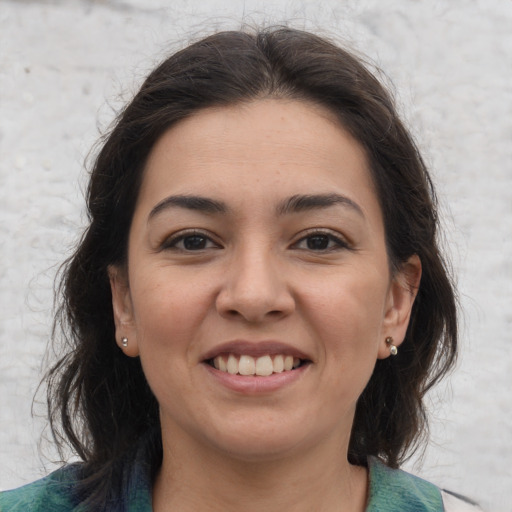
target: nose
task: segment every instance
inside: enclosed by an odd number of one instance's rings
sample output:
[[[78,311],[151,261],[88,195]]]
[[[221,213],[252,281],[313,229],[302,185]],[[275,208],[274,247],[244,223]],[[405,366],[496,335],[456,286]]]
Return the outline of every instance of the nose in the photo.
[[[218,294],[216,301],[216,309],[222,317],[240,319],[250,323],[261,323],[281,319],[293,312],[295,308],[295,300],[291,292],[284,268],[277,261],[271,250],[249,250],[243,255],[238,255],[232,262],[224,275],[222,288]]]

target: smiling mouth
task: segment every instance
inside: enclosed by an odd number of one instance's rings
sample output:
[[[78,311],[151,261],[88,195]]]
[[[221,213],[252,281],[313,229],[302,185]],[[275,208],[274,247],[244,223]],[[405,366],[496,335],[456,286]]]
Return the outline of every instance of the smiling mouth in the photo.
[[[207,363],[211,366],[222,372],[228,373],[233,375],[252,376],[271,376],[271,375],[294,370],[311,362],[307,360],[298,358],[291,355],[265,355],[258,357],[254,357],[247,355],[223,354],[208,360]]]

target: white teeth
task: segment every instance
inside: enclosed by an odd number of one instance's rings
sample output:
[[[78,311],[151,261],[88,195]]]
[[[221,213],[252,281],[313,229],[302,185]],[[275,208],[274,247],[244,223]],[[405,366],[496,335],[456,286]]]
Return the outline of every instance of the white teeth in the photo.
[[[227,372],[227,364],[224,359],[225,358],[219,357],[218,357],[213,361],[218,360],[218,368],[220,371]]]
[[[237,374],[238,372],[238,361],[236,357],[234,355],[230,354],[228,358],[227,365],[227,372],[231,374]]]
[[[278,355],[274,356],[266,355],[257,358],[247,355],[242,355],[238,358],[233,354],[229,354],[226,361],[226,356],[218,356],[214,358],[212,362],[214,367],[218,370],[232,374],[238,374],[246,376],[269,376],[275,373],[280,373],[284,371],[289,371],[300,366],[301,362],[299,358],[288,355]]]
[[[271,358],[268,354],[267,356],[260,357],[256,360],[255,371],[256,375],[261,376],[267,376],[273,374],[273,363]]]
[[[284,369],[284,358],[282,355],[278,355],[274,357],[273,364],[273,371],[276,373],[281,373]]]
[[[242,375],[254,375],[256,370],[256,366],[254,358],[243,354],[240,358],[238,366],[238,372]]]
[[[292,370],[293,366],[294,359],[293,356],[289,355],[287,355],[284,359],[284,370],[288,371]]]

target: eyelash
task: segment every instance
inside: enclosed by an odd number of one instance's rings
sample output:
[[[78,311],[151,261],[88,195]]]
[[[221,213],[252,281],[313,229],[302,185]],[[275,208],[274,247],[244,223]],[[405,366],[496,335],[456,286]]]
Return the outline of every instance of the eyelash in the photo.
[[[333,234],[331,231],[315,229],[312,229],[298,240],[292,244],[291,248],[301,250],[323,253],[335,251],[343,249],[352,249],[349,243],[344,239],[338,235]],[[222,248],[219,244],[212,240],[211,236],[199,230],[190,230],[192,231],[181,232],[165,239],[161,246],[162,251],[172,249],[184,252],[198,252],[212,248],[217,249]],[[210,247],[204,246],[194,249],[185,246],[181,247],[177,245],[195,237],[202,240],[202,244],[213,244]],[[310,247],[300,247],[300,243],[307,243],[315,238],[327,241],[327,247],[323,247],[315,249]]]
[[[301,250],[306,250],[314,252],[329,252],[344,249],[352,249],[351,245],[342,237],[330,231],[326,230],[313,229],[309,231],[296,242],[291,247]],[[323,240],[327,240],[328,245],[334,243],[333,245],[324,248],[316,249],[308,247],[300,248],[299,244],[303,242],[307,242],[314,238],[322,238]]]
[[[192,230],[190,231],[180,232],[164,240],[160,247],[163,250],[167,250],[172,249],[184,252],[199,252],[207,249],[216,248],[214,249],[220,248],[220,245],[212,240],[212,237],[205,233],[201,231],[197,230]],[[201,239],[207,244],[212,244],[212,247],[202,247],[198,249],[191,249],[184,246],[179,248],[178,244],[194,237]]]

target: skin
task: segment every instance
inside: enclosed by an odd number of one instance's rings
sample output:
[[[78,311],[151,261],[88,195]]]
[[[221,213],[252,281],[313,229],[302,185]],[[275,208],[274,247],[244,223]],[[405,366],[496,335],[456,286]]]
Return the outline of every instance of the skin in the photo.
[[[390,275],[382,215],[362,148],[324,109],[301,101],[260,100],[242,105],[201,111],[171,128],[154,146],[147,164],[130,231],[127,267],[110,269],[117,342],[128,356],[140,356],[146,377],[160,405],[164,458],[153,489],[153,510],[267,510],[340,510],[362,511],[365,507],[368,481],[366,469],[350,465],[346,457],[356,402],[370,377],[377,359],[389,357],[388,335],[398,347],[404,338],[421,271],[419,259],[413,256],[396,275]],[[308,362],[290,380],[269,389],[229,387],[204,359],[226,341],[256,347],[270,340],[300,352]],[[303,201],[302,209],[290,197],[320,195],[324,201]],[[182,201],[182,197],[198,196],[214,203]],[[128,347],[121,347],[122,336],[129,338]]]

